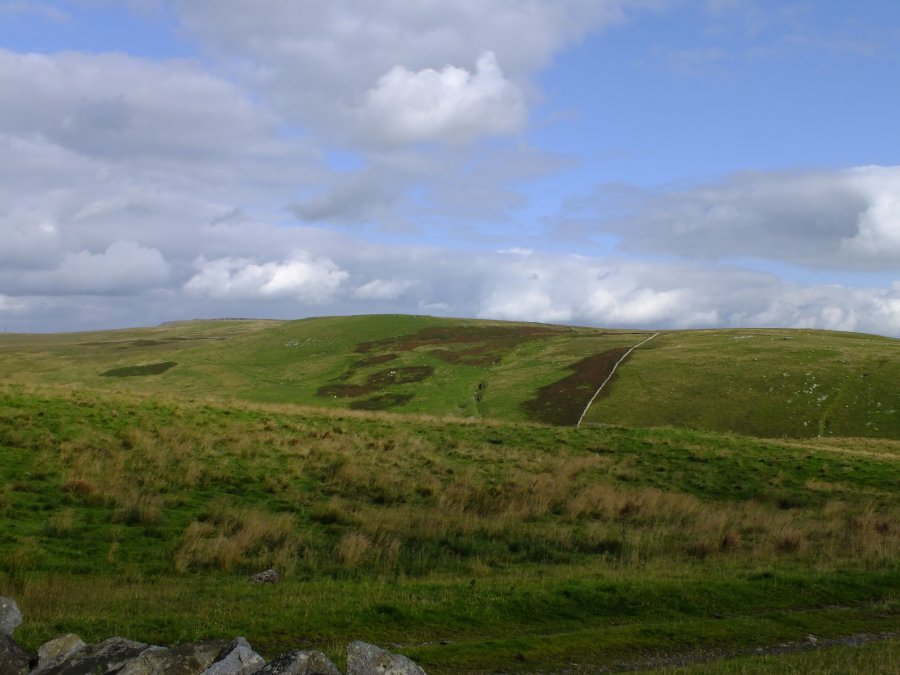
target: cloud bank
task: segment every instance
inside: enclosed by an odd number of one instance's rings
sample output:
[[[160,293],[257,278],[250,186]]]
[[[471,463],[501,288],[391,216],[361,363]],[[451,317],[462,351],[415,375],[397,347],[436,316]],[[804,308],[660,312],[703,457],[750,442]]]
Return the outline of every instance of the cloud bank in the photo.
[[[613,233],[620,237],[624,250],[674,254],[687,258],[712,260],[742,256],[754,256],[817,269],[897,269],[900,264],[900,166],[863,166],[844,170],[747,172],[737,174],[721,182],[683,189],[645,190],[625,186],[601,185],[590,198],[570,201],[561,218],[560,232],[578,236]]]
[[[22,53],[0,48],[0,325],[8,330],[55,330],[151,324],[174,319],[226,316],[298,317],[324,313],[407,312],[623,327],[795,326],[900,334],[900,167],[888,165],[825,170],[741,172],[704,184],[655,188],[604,184],[581,197],[552,186],[550,199],[567,201],[554,220],[523,217],[534,204],[530,186],[578,163],[529,141],[541,74],[561,52],[592,34],[679,2],[659,0],[491,0],[298,3],[286,0],[260,0],[250,13],[240,0],[173,0],[156,4],[174,15],[181,37],[198,49],[192,58],[140,58],[120,53]],[[887,283],[794,282],[743,263],[750,257],[807,270],[852,275],[880,271]],[[54,21],[45,4],[27,3],[27,11]],[[25,13],[24,3],[4,3],[0,11]],[[593,243],[613,236],[618,243],[611,251]]]

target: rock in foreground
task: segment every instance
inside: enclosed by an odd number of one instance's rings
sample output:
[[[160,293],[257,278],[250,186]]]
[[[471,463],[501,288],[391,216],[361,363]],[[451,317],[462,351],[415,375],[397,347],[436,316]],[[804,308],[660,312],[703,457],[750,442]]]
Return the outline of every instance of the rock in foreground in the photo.
[[[349,643],[347,650],[347,675],[425,675],[424,671],[416,664],[407,657],[389,652],[374,645],[359,641]]]
[[[12,636],[15,630],[22,622],[22,615],[15,601],[10,598],[0,596],[0,635]]]

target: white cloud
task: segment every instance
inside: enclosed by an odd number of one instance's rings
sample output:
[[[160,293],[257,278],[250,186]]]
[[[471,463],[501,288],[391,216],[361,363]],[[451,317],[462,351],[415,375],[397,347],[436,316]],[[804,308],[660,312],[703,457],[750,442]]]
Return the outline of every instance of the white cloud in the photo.
[[[451,251],[438,248],[375,245],[307,228],[281,228],[252,223],[246,227],[209,229],[206,240],[188,241],[200,257],[204,248],[256,251],[253,258],[229,256],[196,259],[191,270],[183,272],[172,267],[167,277],[157,251],[124,242],[101,253],[73,254],[41,280],[20,274],[0,276],[0,291],[5,297],[4,320],[12,331],[114,325],[139,325],[188,317],[243,316],[298,318],[312,314],[425,312],[445,315],[555,322],[612,327],[669,328],[783,326],[873,332],[900,336],[900,282],[882,289],[787,283],[773,276],[726,266],[673,263],[644,263],[631,260],[541,253]],[[101,298],[72,293],[112,293],[119,282],[132,284],[130,292]],[[126,269],[145,270],[141,285],[123,274]],[[277,250],[299,251],[285,258]]]
[[[2,287],[19,295],[34,295],[49,294],[62,296],[73,295],[124,295],[138,293],[165,285],[170,273],[170,267],[158,250],[144,246],[132,241],[114,241],[103,251],[94,253],[88,250],[66,253],[57,266],[47,269],[36,269],[13,273],[6,269],[0,276]]]
[[[604,260],[575,256],[533,254],[526,256],[505,254],[504,264],[484,280],[488,291],[477,313],[481,317],[616,326],[665,326],[682,328],[717,324],[719,320],[714,299],[710,298],[702,286],[692,287],[699,279],[687,280],[678,266],[652,268],[644,264],[619,260]]]
[[[67,291],[80,293],[128,293],[163,285],[167,280],[169,273],[169,266],[159,251],[130,241],[115,241],[104,252],[95,254],[85,251],[67,254],[55,276],[59,283],[64,284]]]
[[[307,304],[318,304],[330,300],[349,274],[327,258],[315,258],[302,250],[283,262],[269,262],[258,264],[248,259],[224,258],[208,261],[200,257],[196,264],[199,271],[183,286],[189,294],[221,300],[278,299],[288,298]]]
[[[25,309],[24,303],[23,303],[0,293],[0,312],[7,313],[19,312]]]
[[[429,68],[413,72],[402,66],[396,66],[379,78],[374,87],[367,92],[360,112],[364,126],[370,129],[373,136],[389,144],[400,144],[430,141],[463,142],[479,136],[511,134],[520,131],[526,122],[527,114],[524,95],[517,87],[506,79],[493,52],[487,51],[478,58],[475,73],[449,64],[439,71]]]
[[[653,192],[608,188],[566,212],[566,226],[579,235],[617,233],[628,250],[672,253],[692,261],[654,264],[541,253],[543,242],[512,216],[533,206],[520,187],[571,162],[511,138],[485,142],[485,137],[516,134],[526,126],[529,106],[539,97],[535,78],[557,53],[588,34],[666,0],[420,0],[306,2],[259,0],[250,11],[245,0],[172,0],[186,39],[199,36],[214,71],[198,60],[149,60],[118,54],[19,54],[0,48],[0,310],[16,330],[143,324],[186,317],[227,315],[296,317],[306,312],[408,311],[619,326],[670,327],[753,325],[799,325],[900,334],[900,287],[860,288],[793,283],[719,263],[748,254],[823,269],[895,270],[900,262],[899,167],[741,174],[715,184]],[[381,233],[434,232],[448,247],[380,246],[312,227],[285,227],[289,210],[306,223],[378,227]],[[326,150],[334,142],[360,160],[357,171],[324,170]],[[0,10],[38,9],[49,5],[5,2]],[[156,0],[131,0],[150,8]]]
[[[507,134],[512,127],[495,120],[476,134],[471,119],[459,117],[462,110],[503,109],[514,112],[516,120],[522,121],[521,92],[532,87],[531,79],[560,50],[589,33],[625,19],[630,11],[666,3],[628,0],[466,0],[447,2],[443,0],[387,0],[371,4],[352,0],[300,3],[289,0],[258,0],[250,13],[244,0],[182,0],[175,3],[187,33],[197,37],[247,85],[265,94],[289,120],[322,133],[365,142],[365,130],[375,133],[375,143],[383,141],[386,130],[395,142],[433,139],[437,130],[462,139],[495,129]],[[404,116],[416,119],[417,133],[403,133],[396,128],[374,125],[364,111],[382,115],[389,106],[387,94],[400,95],[406,101]],[[413,114],[429,96],[435,97],[457,113],[443,121]],[[464,69],[486,52],[492,52],[507,74],[502,76],[495,64],[487,59],[473,74]],[[475,106],[477,96],[488,97]]]
[[[58,289],[61,294],[123,292],[188,278],[191,262],[202,252],[211,257],[234,256],[233,242],[239,238],[245,255],[276,252],[280,239],[247,242],[236,230],[251,230],[258,221],[247,215],[237,224],[224,216],[243,213],[244,204],[253,205],[255,217],[274,218],[285,213],[283,206],[317,171],[320,160],[305,141],[281,137],[279,123],[238,87],[203,71],[198,64],[179,60],[153,62],[120,54],[20,54],[0,49],[0,224],[0,292],[20,294]],[[130,263],[133,284],[122,276]],[[119,259],[124,269],[113,269]]]
[[[408,280],[398,279],[374,279],[356,288],[354,292],[355,297],[365,300],[396,300],[405,294],[416,286],[416,282]]]
[[[562,218],[562,230],[582,236],[613,233],[619,236],[626,250],[674,254],[689,258],[718,259],[749,255],[813,268],[848,269],[896,268],[900,261],[900,166],[871,166],[844,170],[799,172],[747,172],[734,175],[722,182],[685,189],[646,191],[618,186],[602,186],[589,200],[570,204]]]
[[[880,261],[896,266],[900,261],[900,166],[894,167],[860,167],[846,173],[848,180],[865,199],[867,208],[859,212],[856,221],[856,233],[840,242],[844,253],[856,254],[864,259]]]

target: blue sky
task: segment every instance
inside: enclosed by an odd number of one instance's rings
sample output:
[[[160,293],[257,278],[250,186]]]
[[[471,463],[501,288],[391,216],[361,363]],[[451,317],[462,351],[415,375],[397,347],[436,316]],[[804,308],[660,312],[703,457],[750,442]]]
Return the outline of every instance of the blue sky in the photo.
[[[151,324],[176,319],[240,315],[288,318],[338,313],[408,312],[597,325],[678,328],[773,325],[868,331],[900,336],[900,166],[896,120],[900,118],[900,4],[886,0],[853,3],[750,0],[407,0],[310,2],[218,0],[0,0],[0,243],[0,327],[16,331],[50,331]]]

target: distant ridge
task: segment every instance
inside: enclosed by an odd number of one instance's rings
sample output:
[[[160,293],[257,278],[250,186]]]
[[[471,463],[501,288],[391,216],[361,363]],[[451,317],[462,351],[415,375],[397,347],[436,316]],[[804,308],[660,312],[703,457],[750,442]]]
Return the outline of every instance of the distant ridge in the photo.
[[[405,315],[359,315],[311,318],[291,321],[229,317],[167,322],[157,327],[73,334],[30,335],[0,334],[0,371],[9,382],[74,385],[102,389],[117,387],[144,393],[474,418],[575,426],[582,417],[583,426],[671,427],[726,432],[769,438],[859,437],[900,439],[900,340],[872,335],[799,329],[735,329],[664,331],[632,353],[625,353],[654,332]],[[103,374],[128,373],[126,379]],[[163,371],[159,364],[176,364]]]

